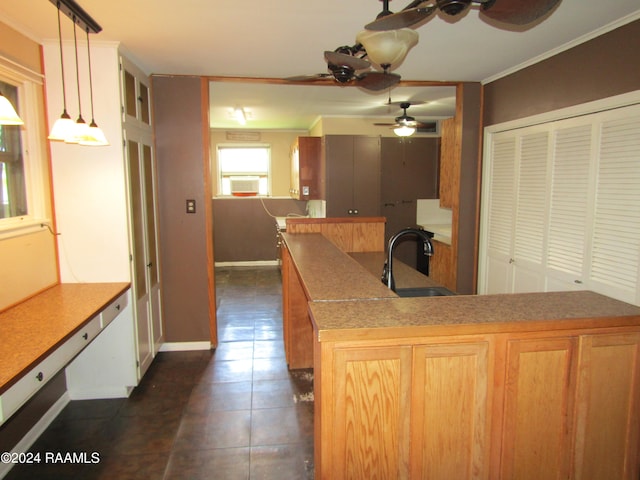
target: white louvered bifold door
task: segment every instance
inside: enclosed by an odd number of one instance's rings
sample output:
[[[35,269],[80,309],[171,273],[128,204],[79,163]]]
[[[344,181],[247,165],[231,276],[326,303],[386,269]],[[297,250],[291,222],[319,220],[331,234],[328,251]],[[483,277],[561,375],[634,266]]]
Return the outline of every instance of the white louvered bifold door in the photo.
[[[554,140],[551,183],[551,200],[549,218],[548,249],[547,256],[548,280],[547,290],[565,290],[579,287],[583,284],[584,270],[584,260],[587,252],[586,241],[589,190],[592,182],[590,166],[592,162],[592,126],[583,119],[579,119],[583,125],[573,125],[575,120],[560,122],[564,125],[553,132]]]
[[[513,259],[513,293],[540,291],[544,289],[545,269],[544,271],[545,242],[547,223],[547,170],[550,151],[549,132],[538,128],[533,128],[520,138],[520,151],[516,189],[517,193]]]
[[[488,181],[491,194],[488,207],[487,219],[488,227],[486,266],[483,279],[485,293],[501,293],[512,290],[512,252],[514,221],[515,170],[516,140],[512,135],[495,135],[492,147],[492,157],[491,170]]]
[[[567,119],[495,133],[489,135],[486,163],[483,173],[483,195],[479,274],[479,293],[505,293],[578,289],[588,289],[640,306],[640,105],[632,105]]]
[[[589,274],[589,287],[602,293],[631,302],[638,299],[640,252],[640,115],[635,108],[626,118],[605,119],[599,126],[599,150],[592,236],[591,258]]]

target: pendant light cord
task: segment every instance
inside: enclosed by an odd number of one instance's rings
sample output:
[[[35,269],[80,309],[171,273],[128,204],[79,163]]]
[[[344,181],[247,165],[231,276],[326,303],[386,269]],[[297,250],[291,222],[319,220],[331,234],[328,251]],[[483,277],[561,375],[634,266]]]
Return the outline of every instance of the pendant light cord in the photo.
[[[89,28],[86,29],[87,45],[87,54],[88,58],[89,76],[90,95],[91,117],[91,125],[93,126],[95,123],[94,114],[93,95],[92,80],[91,57],[90,53],[89,34]]]
[[[60,8],[60,4],[58,1],[57,5],[58,9],[58,23],[59,39],[60,57],[62,78],[63,102],[63,112],[66,113],[66,99],[65,76],[64,71],[63,50],[61,34]]]
[[[82,120],[84,122],[82,118],[81,98],[80,91],[79,70],[78,53],[76,29],[76,19],[75,14],[73,18],[74,28],[74,39],[75,51],[76,69],[76,73],[78,89],[78,101],[79,113],[78,120]]]

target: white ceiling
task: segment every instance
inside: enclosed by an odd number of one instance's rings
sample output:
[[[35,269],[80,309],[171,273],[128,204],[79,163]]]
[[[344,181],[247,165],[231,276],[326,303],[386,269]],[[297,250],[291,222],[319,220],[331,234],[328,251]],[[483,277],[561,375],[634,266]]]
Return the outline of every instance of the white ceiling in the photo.
[[[172,74],[269,78],[283,78],[296,75],[326,72],[323,51],[355,43],[355,35],[380,12],[383,4],[377,0],[283,0],[275,3],[256,0],[76,0],[102,27],[103,31],[92,37],[92,44],[102,41],[118,41],[126,54],[148,74]],[[640,17],[640,3],[636,0],[563,0],[554,11],[535,25],[522,31],[511,31],[487,24],[473,8],[454,21],[436,16],[416,28],[420,36],[419,43],[409,53],[405,61],[393,69],[405,80],[443,81],[481,81],[493,78],[553,51]],[[246,128],[261,128],[265,125],[296,129],[319,114],[396,116],[402,112],[385,105],[390,96],[393,101],[412,99],[428,102],[411,108],[409,113],[417,117],[452,115],[452,90],[397,87],[390,92],[369,93],[357,88],[264,85],[218,82],[212,86],[212,124],[229,129],[227,109],[241,105],[254,113]],[[57,38],[56,7],[48,0],[5,0],[0,3],[0,18],[37,41]],[[63,19],[63,38],[72,39],[73,31],[70,21]],[[394,0],[390,4],[391,10],[400,11],[409,1]]]

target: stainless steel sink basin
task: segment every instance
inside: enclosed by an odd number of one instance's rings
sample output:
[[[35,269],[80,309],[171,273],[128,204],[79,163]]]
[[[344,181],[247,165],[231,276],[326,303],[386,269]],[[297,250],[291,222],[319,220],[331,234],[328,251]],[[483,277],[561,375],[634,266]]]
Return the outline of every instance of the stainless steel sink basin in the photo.
[[[413,288],[399,288],[395,290],[396,294],[401,297],[422,297],[445,296],[450,296],[456,294],[444,287],[415,287]]]

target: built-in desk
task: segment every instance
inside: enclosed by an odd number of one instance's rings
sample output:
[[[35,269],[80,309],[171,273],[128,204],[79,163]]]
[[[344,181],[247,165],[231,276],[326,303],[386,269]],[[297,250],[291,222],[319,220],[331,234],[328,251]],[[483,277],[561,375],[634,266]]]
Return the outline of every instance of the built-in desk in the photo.
[[[115,319],[127,307],[130,283],[92,283],[88,284],[59,284],[5,311],[0,314],[0,424],[4,422],[56,374],[61,370]]]

